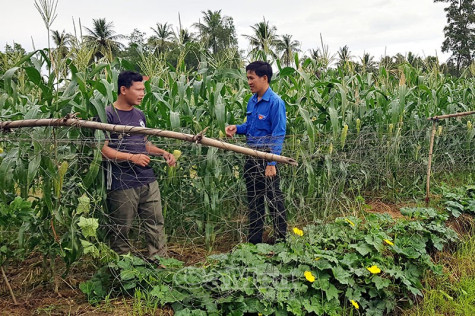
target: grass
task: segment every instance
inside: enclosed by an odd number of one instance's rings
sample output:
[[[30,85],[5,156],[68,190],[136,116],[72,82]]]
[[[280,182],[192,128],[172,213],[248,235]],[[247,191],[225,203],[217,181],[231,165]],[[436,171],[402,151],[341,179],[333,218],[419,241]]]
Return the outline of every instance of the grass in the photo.
[[[473,233],[459,245],[459,249],[453,254],[446,252],[440,253],[439,263],[444,265],[444,274],[439,276],[428,274],[425,279],[424,299],[410,310],[403,314],[408,316],[439,315],[475,315],[475,237]]]

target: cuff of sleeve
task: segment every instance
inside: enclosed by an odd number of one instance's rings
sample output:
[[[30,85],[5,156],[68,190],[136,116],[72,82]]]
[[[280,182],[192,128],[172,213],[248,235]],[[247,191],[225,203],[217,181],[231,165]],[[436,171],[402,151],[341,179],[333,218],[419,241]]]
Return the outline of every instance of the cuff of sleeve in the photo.
[[[269,162],[267,162],[267,166],[276,166],[277,162],[273,161]]]
[[[244,125],[236,125],[236,133],[239,134],[244,134]]]

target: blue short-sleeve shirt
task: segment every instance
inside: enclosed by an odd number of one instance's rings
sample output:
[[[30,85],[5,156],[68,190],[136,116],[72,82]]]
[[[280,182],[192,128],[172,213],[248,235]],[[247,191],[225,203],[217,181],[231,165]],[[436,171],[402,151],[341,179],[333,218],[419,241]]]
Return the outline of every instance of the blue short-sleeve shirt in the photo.
[[[260,100],[255,93],[247,103],[246,122],[237,126],[237,134],[242,134],[246,135],[247,144],[251,147],[260,150],[264,150],[274,154],[280,155],[282,150],[283,143],[286,132],[286,110],[284,101],[269,87]],[[267,165],[275,165],[277,162],[268,162]]]

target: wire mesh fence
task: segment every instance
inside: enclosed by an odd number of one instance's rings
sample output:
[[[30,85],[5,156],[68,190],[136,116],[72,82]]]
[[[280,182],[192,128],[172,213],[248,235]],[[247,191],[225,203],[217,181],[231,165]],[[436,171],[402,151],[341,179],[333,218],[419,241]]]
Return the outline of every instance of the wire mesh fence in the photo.
[[[429,128],[415,129],[403,132],[399,128],[383,133],[376,133],[362,130],[358,133],[349,133],[345,139],[321,134],[311,143],[306,135],[290,135],[285,138],[283,155],[295,158],[300,166],[279,165],[279,171],[289,222],[302,224],[331,216],[351,207],[359,197],[370,199],[394,200],[398,198],[424,198],[430,133]],[[208,251],[225,243],[234,244],[245,241],[248,228],[246,190],[243,175],[244,156],[195,144],[153,137],[149,141],[170,152],[178,149],[181,153],[176,167],[168,167],[162,157],[153,157],[150,163],[154,170],[160,187],[166,233],[170,242],[182,245],[189,249],[195,247]],[[51,208],[60,225],[62,219],[77,215],[79,197],[86,196],[90,198],[89,216],[99,219],[101,233],[99,238],[106,238],[111,222],[106,203],[105,164],[99,153],[104,139],[100,132],[74,128],[29,128],[16,130],[1,135],[0,146],[3,150],[1,166],[2,182],[2,196],[5,201],[16,195],[23,195],[38,205],[47,198],[57,204]],[[455,125],[447,124],[437,130],[433,157],[432,180],[434,184],[449,180],[455,173],[458,178],[471,179],[474,171],[475,149],[473,143],[473,130],[467,130]],[[138,218],[134,223],[131,240],[143,240],[143,226]],[[223,139],[238,145],[245,146],[245,138]],[[271,224],[267,216],[265,230],[272,235]],[[91,180],[90,171],[95,168],[99,169]],[[135,243],[137,253],[142,249],[141,243]],[[3,227],[3,234],[9,234],[8,227]],[[52,179],[51,185],[44,185]]]

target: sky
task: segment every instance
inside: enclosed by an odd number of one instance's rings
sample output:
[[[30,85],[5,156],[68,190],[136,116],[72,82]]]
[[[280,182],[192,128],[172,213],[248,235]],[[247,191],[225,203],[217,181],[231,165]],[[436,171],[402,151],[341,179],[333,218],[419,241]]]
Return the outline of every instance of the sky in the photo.
[[[410,51],[421,57],[437,55],[443,63],[451,54],[441,52],[441,46],[444,39],[443,29],[446,24],[445,3],[435,3],[431,0],[286,0],[260,1],[241,0],[233,1],[203,0],[199,1],[185,0],[166,1],[152,0],[135,0],[131,1],[115,0],[59,0],[57,8],[57,17],[51,29],[74,33],[74,20],[79,34],[79,18],[83,27],[92,27],[92,19],[104,18],[114,24],[114,30],[119,34],[130,35],[135,28],[149,35],[153,34],[150,28],[158,23],[170,22],[176,30],[179,24],[178,16],[180,15],[182,27],[195,31],[192,27],[203,15],[202,11],[213,10],[221,10],[222,14],[233,18],[239,42],[240,49],[247,50],[249,42],[243,35],[252,35],[251,26],[265,19],[272,25],[276,26],[278,35],[289,34],[301,43],[301,50],[306,53],[321,46],[320,35],[332,54],[336,54],[339,49],[347,44],[355,61],[365,53],[370,53],[377,60],[384,55],[406,54]],[[0,0],[2,15],[0,22],[0,50],[4,50],[5,44],[19,43],[28,51],[33,49],[33,42],[36,49],[47,47],[47,33],[44,23],[34,5],[34,0]]]

